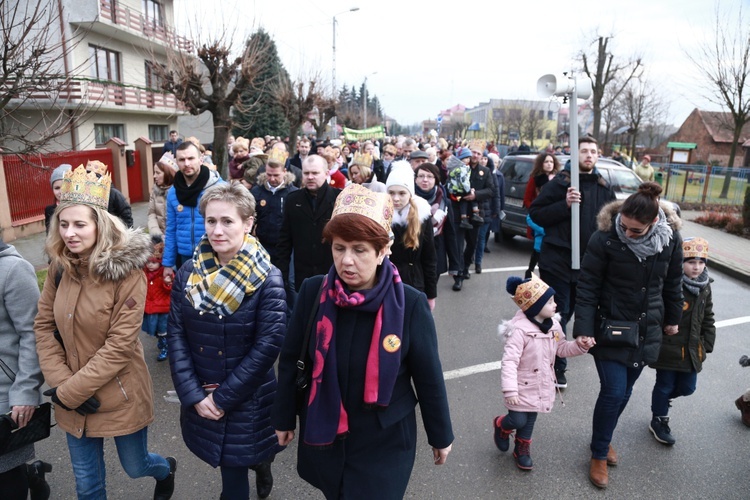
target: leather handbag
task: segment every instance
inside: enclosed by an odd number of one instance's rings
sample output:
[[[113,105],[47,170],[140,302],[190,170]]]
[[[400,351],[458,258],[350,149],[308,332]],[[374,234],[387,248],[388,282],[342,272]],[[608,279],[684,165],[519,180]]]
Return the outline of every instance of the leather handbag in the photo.
[[[607,319],[603,317],[600,330],[600,335],[596,340],[597,344],[606,347],[620,347],[637,348],[639,345],[639,323],[635,322]]]
[[[22,447],[47,438],[50,436],[51,422],[51,403],[47,402],[37,406],[31,419],[23,428],[19,429],[9,413],[0,416],[0,456],[18,449]],[[15,381],[16,375],[4,361],[0,358],[0,369],[13,381]]]

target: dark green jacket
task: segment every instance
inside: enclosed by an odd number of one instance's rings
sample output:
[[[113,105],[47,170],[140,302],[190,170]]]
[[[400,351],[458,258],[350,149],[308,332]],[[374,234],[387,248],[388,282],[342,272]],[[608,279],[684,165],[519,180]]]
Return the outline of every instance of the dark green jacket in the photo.
[[[672,336],[662,334],[662,343],[658,360],[649,366],[654,368],[685,372],[695,371],[700,372],[702,368],[702,363],[706,358],[706,354],[712,352],[715,340],[715,329],[711,287],[713,280],[709,278],[709,284],[703,288],[698,296],[694,295],[683,285],[684,306],[678,333]]]

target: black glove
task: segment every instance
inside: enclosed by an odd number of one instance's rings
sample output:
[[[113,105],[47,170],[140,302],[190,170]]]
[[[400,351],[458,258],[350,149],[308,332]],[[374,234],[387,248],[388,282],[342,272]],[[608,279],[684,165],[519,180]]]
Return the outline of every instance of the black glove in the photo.
[[[92,414],[97,412],[100,405],[99,401],[95,398],[93,396],[88,399],[78,407],[73,410],[61,403],[56,393],[57,388],[52,388],[42,393],[46,396],[49,396],[55,404],[68,411],[76,411],[78,414],[83,415]]]
[[[740,358],[739,363],[741,366],[746,367],[750,366],[750,358],[746,355],[744,355]]]

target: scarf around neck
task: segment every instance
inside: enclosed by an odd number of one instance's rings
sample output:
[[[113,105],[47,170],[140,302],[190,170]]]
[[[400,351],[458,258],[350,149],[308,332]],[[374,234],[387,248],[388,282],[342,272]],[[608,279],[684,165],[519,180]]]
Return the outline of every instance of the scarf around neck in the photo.
[[[210,171],[205,165],[201,165],[199,174],[195,181],[189,187],[185,178],[181,171],[175,174],[174,185],[176,197],[181,205],[189,207],[197,207],[199,197],[210,178]]]
[[[193,257],[194,267],[186,283],[186,297],[196,310],[222,316],[228,316],[237,311],[246,296],[250,296],[261,287],[271,270],[270,258],[267,252],[253,237],[246,233],[242,247],[227,265],[221,267],[206,235],[201,239]]]
[[[415,194],[423,198],[431,204],[431,205],[435,203],[439,203],[439,200],[436,200],[438,191],[438,187],[436,184],[432,189],[428,191],[424,191],[417,186],[415,186]]]
[[[386,258],[380,267],[378,279],[373,288],[368,290],[350,291],[339,277],[333,265],[323,283],[319,309],[316,317],[315,350],[310,391],[307,405],[306,428],[304,439],[305,444],[315,447],[326,447],[331,445],[335,439],[344,437],[349,432],[348,415],[343,405],[338,378],[336,343],[336,321],[339,308],[350,309],[367,313],[376,313],[365,369],[364,406],[368,408],[384,408],[389,405],[400,366],[405,303],[404,286],[395,266]]]
[[[629,238],[621,228],[621,215],[619,212],[615,219],[615,227],[619,238],[636,256],[640,263],[650,256],[660,253],[664,247],[668,245],[673,235],[673,231],[667,220],[666,215],[663,210],[659,208],[657,221],[649,230],[645,235],[638,238]]]
[[[683,284],[693,295],[698,296],[705,287],[709,284],[708,269],[704,268],[703,272],[697,277],[693,279],[690,278],[683,273],[682,277]]]

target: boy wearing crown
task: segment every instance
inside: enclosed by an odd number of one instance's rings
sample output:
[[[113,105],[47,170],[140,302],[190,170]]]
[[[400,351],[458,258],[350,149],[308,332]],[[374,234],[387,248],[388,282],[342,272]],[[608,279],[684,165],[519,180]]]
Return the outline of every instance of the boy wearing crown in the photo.
[[[656,369],[656,380],[652,395],[652,418],[649,429],[658,442],[671,446],[676,442],[670,431],[668,413],[674,398],[691,395],[696,389],[697,373],[701,371],[707,353],[712,352],[715,340],[715,329],[711,287],[711,282],[706,265],[708,257],[708,243],[704,238],[686,238],[683,242],[683,270],[682,283],[684,301],[683,310],[677,333],[673,334],[663,333],[658,361],[649,366]]]

